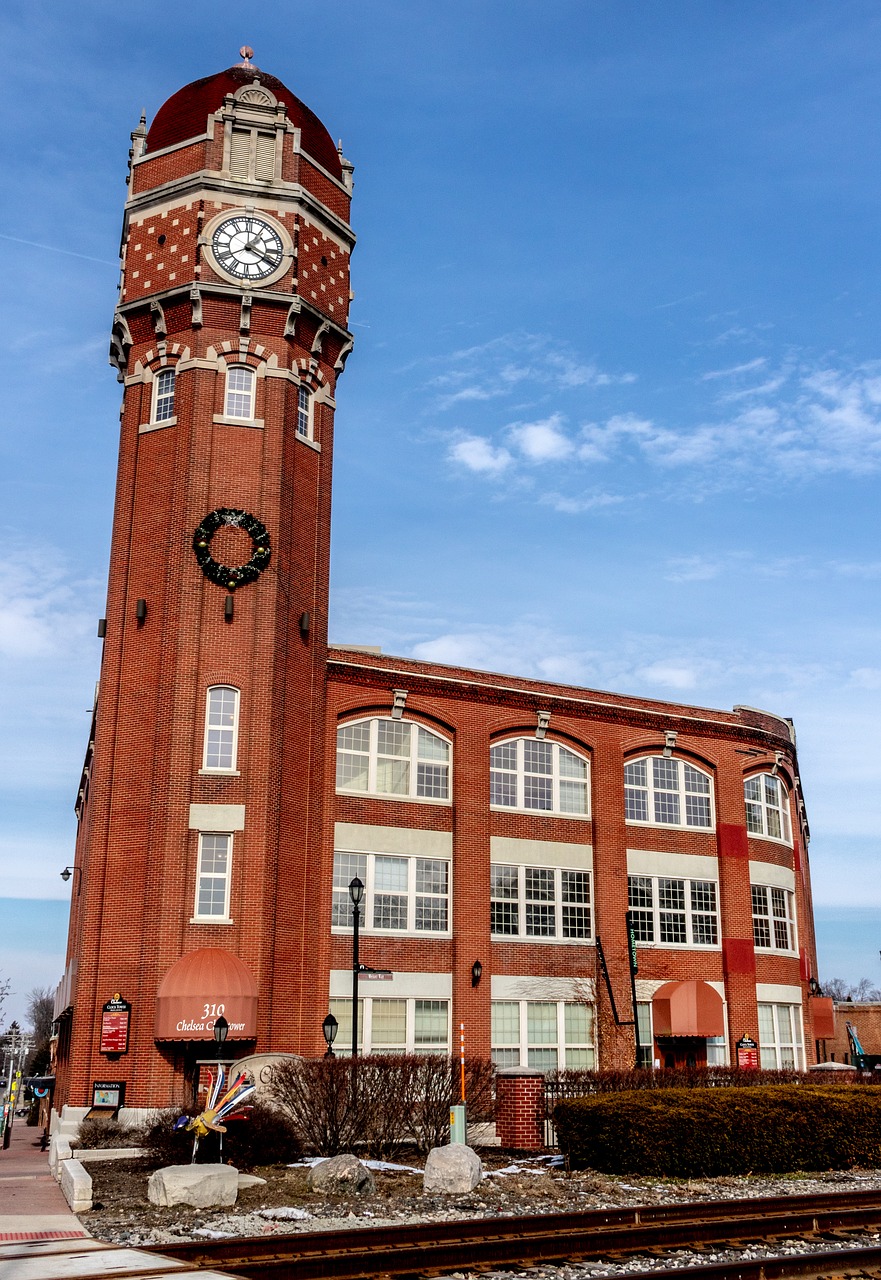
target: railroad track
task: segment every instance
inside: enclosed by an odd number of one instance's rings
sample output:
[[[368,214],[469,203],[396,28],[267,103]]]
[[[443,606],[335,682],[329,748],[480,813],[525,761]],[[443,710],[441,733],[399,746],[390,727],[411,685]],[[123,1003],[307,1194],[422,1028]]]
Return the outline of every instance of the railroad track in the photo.
[[[611,1261],[645,1254],[657,1260],[670,1251],[688,1249],[691,1253],[707,1246],[745,1251],[752,1245],[797,1239],[828,1242],[830,1247],[820,1252],[779,1257],[743,1258],[734,1263],[688,1265],[680,1260],[676,1268],[654,1268],[644,1273],[658,1280],[678,1275],[687,1267],[696,1280],[783,1280],[787,1277],[881,1276],[881,1240],[878,1246],[845,1247],[854,1236],[869,1237],[881,1228],[881,1192],[867,1192],[640,1207],[360,1229],[165,1245],[155,1251],[191,1267],[268,1280],[412,1280],[464,1271],[475,1272],[600,1260]]]

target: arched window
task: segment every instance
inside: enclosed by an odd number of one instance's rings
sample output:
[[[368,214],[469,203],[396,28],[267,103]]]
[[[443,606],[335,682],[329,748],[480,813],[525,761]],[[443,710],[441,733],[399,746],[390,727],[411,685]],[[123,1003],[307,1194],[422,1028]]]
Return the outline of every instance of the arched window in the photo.
[[[338,790],[417,799],[449,801],[451,745],[437,734],[412,721],[383,718],[373,718],[343,725],[337,731],[336,785]]]
[[[626,762],[624,770],[625,794],[625,817],[628,822],[711,829],[713,825],[713,806],[711,780],[709,776],[685,761],[670,757],[654,756]]]
[[[788,791],[781,778],[770,774],[755,774],[744,779],[744,792],[747,829],[749,833],[792,843]]]
[[[581,816],[589,814],[588,761],[556,742],[532,737],[523,737],[494,744],[490,751],[490,804],[495,807]]]
[[[175,383],[176,379],[175,370],[170,368],[163,368],[154,379],[153,405],[152,422],[157,423],[165,422],[174,417],[175,413]]]
[[[228,417],[250,420],[254,418],[254,399],[255,377],[254,371],[246,366],[232,365],[227,368],[224,415]]]
[[[312,425],[312,411],[313,399],[309,389],[305,384],[301,383],[298,389],[297,434],[304,438],[311,439],[313,434]]]
[[[203,764],[203,770],[215,772],[232,772],[236,770],[239,708],[239,690],[230,686],[212,686],[207,691]]]

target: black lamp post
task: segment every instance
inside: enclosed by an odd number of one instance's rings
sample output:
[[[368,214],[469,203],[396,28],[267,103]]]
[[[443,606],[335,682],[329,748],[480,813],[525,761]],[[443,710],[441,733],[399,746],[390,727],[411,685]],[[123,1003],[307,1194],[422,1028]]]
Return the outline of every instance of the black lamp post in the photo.
[[[219,1015],[214,1024],[213,1031],[214,1039],[217,1045],[217,1055],[219,1059],[222,1050],[222,1047],[227,1038],[229,1027],[228,1022],[223,1015]]]
[[[364,893],[364,884],[356,875],[349,884],[349,894],[352,902],[353,922],[353,949],[352,1014],[352,1059],[357,1058],[358,1050],[358,1009],[359,975],[360,970],[359,949],[360,906]]]
[[[483,968],[482,964],[479,960],[475,960],[471,968],[472,987],[477,987],[481,979]]]
[[[325,1056],[331,1058],[336,1057],[332,1047],[338,1031],[338,1021],[330,1012],[323,1021],[322,1028],[327,1047]]]

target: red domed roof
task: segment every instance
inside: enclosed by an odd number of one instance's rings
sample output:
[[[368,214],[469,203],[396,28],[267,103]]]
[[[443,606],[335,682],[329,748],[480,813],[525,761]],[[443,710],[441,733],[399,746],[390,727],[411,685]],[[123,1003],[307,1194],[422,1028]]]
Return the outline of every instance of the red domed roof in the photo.
[[[164,103],[155,116],[147,135],[147,152],[154,151],[180,143],[204,133],[208,116],[219,109],[225,96],[233,93],[256,78],[287,106],[288,117],[294,125],[301,129],[302,148],[335,177],[342,178],[342,171],[336,146],[324,125],[282,82],[252,66],[236,66],[196,81],[182,88]]]

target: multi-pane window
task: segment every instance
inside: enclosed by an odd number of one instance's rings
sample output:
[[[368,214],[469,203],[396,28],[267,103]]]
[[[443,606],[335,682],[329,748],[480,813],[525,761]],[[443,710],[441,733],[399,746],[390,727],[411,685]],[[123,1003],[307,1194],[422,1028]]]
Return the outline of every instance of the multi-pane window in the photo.
[[[253,419],[254,413],[255,373],[250,367],[233,365],[227,369],[225,404],[224,412],[226,416],[243,419]]]
[[[502,1001],[492,1001],[491,1012],[492,1040],[492,1058],[497,1067],[526,1066],[545,1071],[585,1068],[590,1069],[595,1065],[594,1032],[594,1011],[591,1005],[576,1002],[556,1001]]]
[[[747,829],[749,833],[768,837],[791,843],[791,829],[789,813],[789,799],[787,789],[780,778],[769,774],[759,774],[745,778],[744,791]]]
[[[239,691],[231,686],[215,686],[208,689],[206,710],[203,769],[214,771],[234,771],[236,767],[238,726]]]
[[[212,920],[227,919],[229,915],[229,906],[232,835],[204,832],[199,835],[199,845],[194,916],[198,919]]]
[[[358,1052],[377,1054],[407,1053],[448,1054],[450,1046],[449,1000],[443,999],[364,998],[358,1001]],[[352,1005],[349,999],[335,998],[330,1000],[330,1011],[339,1023],[334,1050],[339,1057],[351,1054],[352,1026]]]
[[[300,384],[298,390],[297,423],[297,434],[302,437],[311,438],[311,398],[309,389],[305,384]]]
[[[637,1007],[638,1044],[637,1065],[643,1068],[652,1068],[654,1064],[654,1045],[652,1025],[652,1007],[650,1002],[638,1002]]]
[[[588,940],[592,937],[590,872],[585,870],[493,864],[491,868],[491,931],[494,936],[507,937]]]
[[[801,1013],[801,1008],[797,1005],[758,1003],[758,1021],[761,1068],[778,1069],[793,1068],[804,1071],[804,1058]]]
[[[714,881],[633,875],[628,877],[629,908],[637,942],[659,944],[663,946],[714,946],[718,944],[717,887]]]
[[[342,725],[337,733],[336,785],[338,790],[417,799],[448,801],[450,796],[450,744],[438,735],[411,721],[379,718]]]
[[[361,925],[371,931],[449,933],[450,865],[446,859],[346,852],[338,851],[334,857],[332,925],[349,929],[353,922],[353,909],[348,887],[354,877],[360,878],[365,887],[361,908]]]
[[[165,368],[160,371],[154,381],[154,394],[152,422],[157,423],[168,421],[175,416],[175,369]]]
[[[751,885],[754,944],[758,948],[793,952],[795,947],[794,912],[793,908],[794,896],[791,891],[773,886]]]
[[[494,745],[490,752],[490,774],[491,802],[492,806],[583,816],[589,813],[588,762],[560,744],[545,739],[519,738]]]
[[[625,793],[625,817],[627,821],[702,828],[711,828],[714,823],[710,777],[686,762],[670,757],[648,757],[628,762],[624,769]]]

